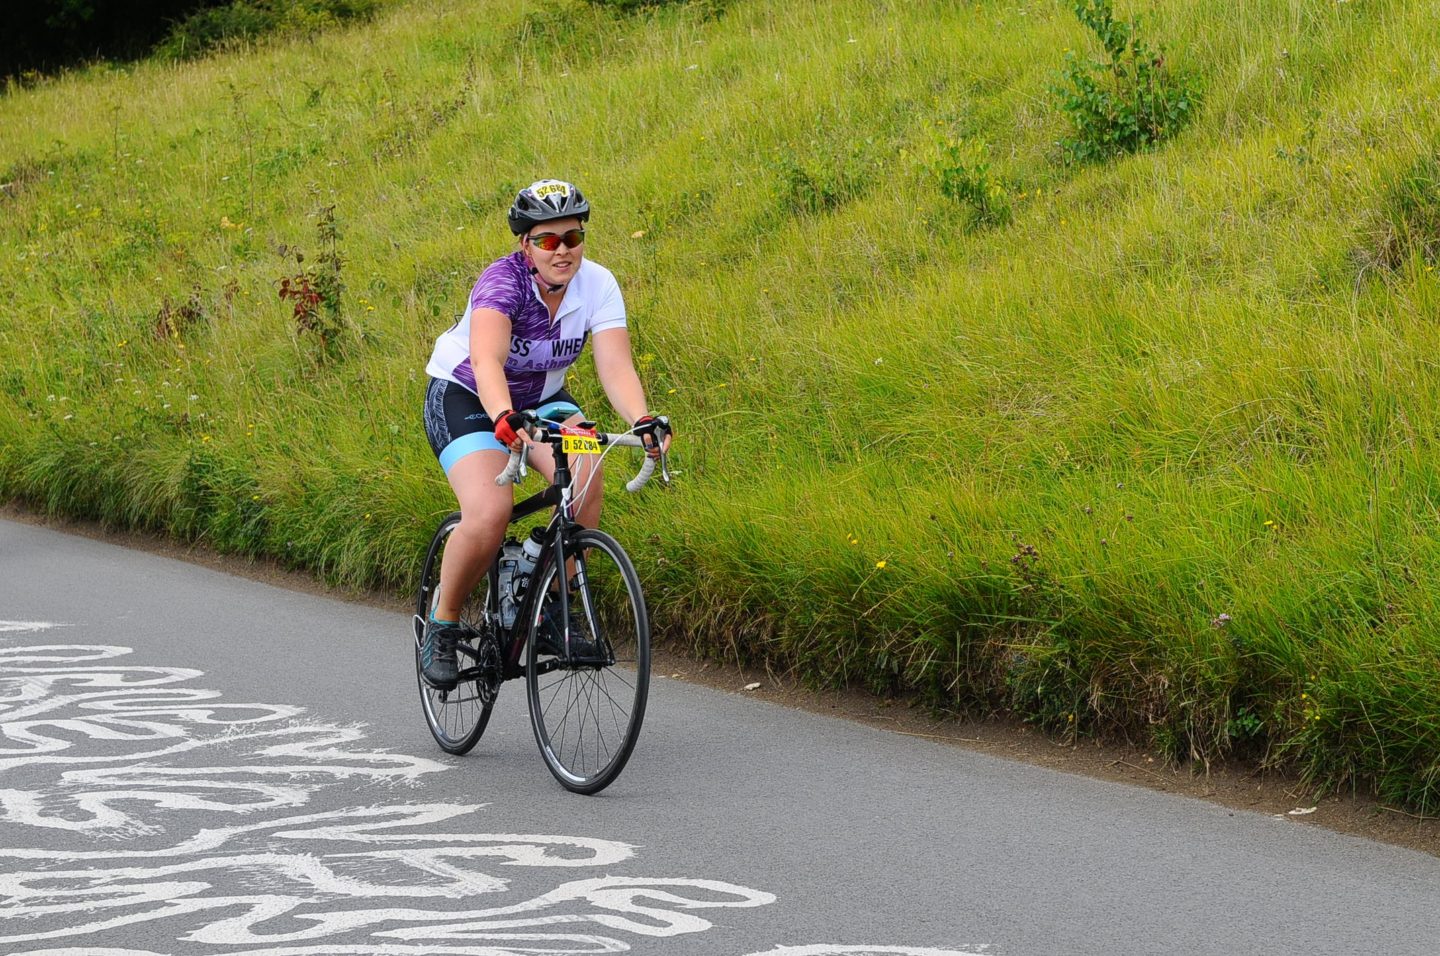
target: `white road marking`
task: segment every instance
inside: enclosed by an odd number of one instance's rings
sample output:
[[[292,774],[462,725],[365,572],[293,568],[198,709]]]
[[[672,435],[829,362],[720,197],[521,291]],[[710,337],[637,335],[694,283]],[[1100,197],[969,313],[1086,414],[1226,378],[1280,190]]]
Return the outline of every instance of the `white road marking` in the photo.
[[[453,769],[441,761],[367,748],[363,729],[310,721],[299,706],[223,702],[220,692],[185,685],[203,675],[196,669],[117,664],[131,649],[104,645],[4,645],[0,638],[0,768],[9,787],[0,790],[0,822],[7,825],[0,861],[23,868],[0,871],[0,941],[13,956],[181,956],[195,956],[500,956],[629,953],[635,938],[672,938],[709,931],[708,910],[771,906],[777,898],[768,892],[710,879],[613,876],[605,871],[637,856],[633,845],[591,837],[486,832],[484,804],[397,802],[323,810],[310,806],[325,791],[353,792],[356,783],[416,788],[431,774]],[[974,956],[958,950],[825,946],[779,948],[758,956]],[[529,897],[517,897],[503,872],[512,867],[554,871],[596,870]],[[161,950],[96,947],[92,942],[122,928],[148,941],[173,940]],[[83,838],[63,850],[53,840],[64,830]],[[177,766],[175,758],[198,756],[206,766]],[[0,631],[20,632],[19,622],[0,622]],[[15,951],[15,943],[61,946]]]

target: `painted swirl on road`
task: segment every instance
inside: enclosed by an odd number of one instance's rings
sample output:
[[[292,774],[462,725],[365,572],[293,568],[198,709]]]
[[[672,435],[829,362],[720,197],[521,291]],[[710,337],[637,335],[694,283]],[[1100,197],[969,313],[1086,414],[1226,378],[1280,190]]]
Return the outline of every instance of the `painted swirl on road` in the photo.
[[[0,951],[21,956],[382,956],[518,956],[631,952],[638,941],[680,937],[707,932],[716,911],[774,904],[772,893],[715,880],[610,876],[606,870],[635,857],[635,846],[591,837],[487,832],[484,806],[402,799],[423,793],[423,778],[451,768],[435,760],[369,748],[362,729],[310,721],[299,706],[225,701],[219,692],[192,686],[203,672],[189,668],[127,664],[131,649],[113,645],[13,644],[17,637],[55,627],[0,621],[0,916]],[[910,956],[966,956],[958,951],[824,945],[773,949],[763,956],[906,954]],[[338,791],[352,797],[361,785],[382,801],[323,810]],[[548,871],[555,877],[545,892],[519,892],[512,886]]]

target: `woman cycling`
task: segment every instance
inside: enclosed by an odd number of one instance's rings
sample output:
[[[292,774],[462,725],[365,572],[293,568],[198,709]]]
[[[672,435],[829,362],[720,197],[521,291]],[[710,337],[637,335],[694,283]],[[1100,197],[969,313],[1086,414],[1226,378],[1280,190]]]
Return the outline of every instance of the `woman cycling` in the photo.
[[[439,596],[425,631],[421,655],[423,680],[444,691],[458,684],[456,642],[465,635],[459,623],[460,610],[497,555],[512,511],[512,489],[495,484],[511,450],[535,446],[515,409],[533,409],[542,415],[575,402],[564,388],[566,371],[590,339],[599,380],[614,410],[644,439],[652,456],[669,443],[668,428],[648,412],[644,391],[635,371],[621,293],[612,272],[584,257],[585,229],[591,207],[575,185],[557,180],[540,180],[521,190],[508,212],[508,222],[519,249],[489,264],[474,285],[464,317],[438,338],[426,371],[431,377],[423,410],[426,433],[460,505],[461,519],[442,556]],[[574,487],[589,489],[577,502],[576,518],[583,526],[597,528],[602,499],[600,474],[591,483],[589,458],[574,467]],[[555,464],[550,455],[535,454],[529,463],[551,481]],[[585,420],[577,411],[566,423]]]

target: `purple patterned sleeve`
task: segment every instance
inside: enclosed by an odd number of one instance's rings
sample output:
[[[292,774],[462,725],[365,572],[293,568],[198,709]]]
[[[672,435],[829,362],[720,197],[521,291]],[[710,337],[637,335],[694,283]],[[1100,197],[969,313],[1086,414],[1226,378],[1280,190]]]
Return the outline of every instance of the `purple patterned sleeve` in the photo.
[[[470,301],[471,309],[486,308],[495,310],[512,317],[516,315],[523,301],[520,294],[523,290],[516,280],[515,263],[511,262],[513,255],[496,260],[481,274],[472,291]]]

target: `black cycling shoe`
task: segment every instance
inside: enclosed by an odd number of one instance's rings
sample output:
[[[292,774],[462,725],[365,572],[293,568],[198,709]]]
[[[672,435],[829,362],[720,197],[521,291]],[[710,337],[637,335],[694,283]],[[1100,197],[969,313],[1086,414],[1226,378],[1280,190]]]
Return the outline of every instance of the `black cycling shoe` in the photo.
[[[426,624],[421,650],[421,675],[426,684],[438,690],[448,691],[457,687],[459,674],[456,644],[465,634],[460,626],[430,620]]]
[[[559,657],[563,655],[564,637],[562,630],[555,623],[554,618],[558,613],[558,604],[547,604],[542,611],[540,621],[536,631],[536,642],[537,654]]]
[[[554,619],[559,613],[558,601],[546,604],[542,612],[539,628],[537,630],[537,654],[564,657],[565,636],[564,632]],[[579,636],[578,629],[571,627],[569,637],[570,657],[574,659],[586,659],[594,657],[597,652],[594,642]],[[579,599],[578,594],[572,594],[570,602],[572,609],[577,609]]]

